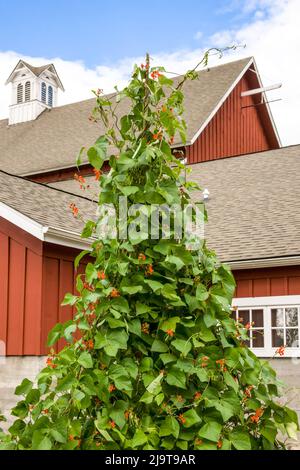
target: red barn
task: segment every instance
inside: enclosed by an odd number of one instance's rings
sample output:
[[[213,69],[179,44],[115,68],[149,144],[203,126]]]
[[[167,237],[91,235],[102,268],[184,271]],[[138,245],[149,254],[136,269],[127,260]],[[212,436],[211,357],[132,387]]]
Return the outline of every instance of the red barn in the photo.
[[[282,148],[264,91],[246,97],[243,93],[263,86],[253,57],[247,58],[199,72],[198,79],[184,85],[187,129],[187,143],[174,142],[174,152],[181,149],[193,169],[191,177],[208,190],[209,197],[206,201],[210,218],[205,232],[210,246],[215,249],[221,259],[232,267],[237,283],[235,303],[246,322],[255,321],[251,346],[259,356],[272,357],[278,346],[286,345],[287,356],[299,356],[300,280],[300,216],[297,206],[300,194],[299,176],[300,146]],[[58,88],[63,86],[52,64],[37,68],[20,60],[8,80],[13,86],[13,100],[9,113],[9,119],[0,122],[0,340],[7,356],[38,356],[46,354],[45,339],[48,331],[57,322],[71,318],[72,310],[59,305],[65,293],[74,290],[74,257],[87,244],[80,238],[81,224],[68,213],[68,205],[72,202],[93,216],[96,208],[78,187],[74,179],[76,155],[82,146],[91,146],[102,132],[101,125],[90,122],[88,118],[94,105],[94,99],[59,107],[55,107]],[[79,170],[94,186],[92,169],[87,161],[83,161]],[[120,114],[126,113],[126,104],[122,103],[119,110]],[[196,195],[203,200],[203,193]]]

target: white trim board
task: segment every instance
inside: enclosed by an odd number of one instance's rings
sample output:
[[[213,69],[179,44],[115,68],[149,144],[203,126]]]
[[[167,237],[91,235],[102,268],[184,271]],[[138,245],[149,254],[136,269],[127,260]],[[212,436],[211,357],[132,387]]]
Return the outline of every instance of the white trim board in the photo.
[[[285,296],[272,296],[256,297],[234,298],[231,305],[239,307],[243,307],[250,306],[248,307],[265,306],[272,306],[289,305],[300,304],[300,295],[289,295]]]
[[[81,250],[90,248],[92,240],[82,239],[79,233],[73,232],[58,228],[43,225],[35,221],[29,217],[15,210],[2,202],[0,202],[0,217],[1,217],[38,239],[42,241],[64,246],[74,248]]]

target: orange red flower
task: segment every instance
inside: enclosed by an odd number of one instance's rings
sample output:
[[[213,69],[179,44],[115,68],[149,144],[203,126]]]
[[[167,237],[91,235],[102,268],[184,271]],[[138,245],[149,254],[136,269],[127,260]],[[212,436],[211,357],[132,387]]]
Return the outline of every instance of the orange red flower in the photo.
[[[54,369],[58,366],[57,365],[53,363],[53,359],[52,357],[48,357],[46,361],[47,366],[53,369]]]
[[[221,449],[223,445],[223,441],[221,440],[220,439],[217,443],[217,448],[220,449]]]
[[[109,392],[110,393],[111,393],[116,390],[116,388],[114,384],[110,384],[108,388]]]
[[[194,399],[195,401],[200,399],[202,395],[201,392],[199,392],[199,391],[194,394]]]
[[[166,329],[166,334],[171,337],[173,337],[175,333],[174,330],[170,329],[168,329],[167,331]]]
[[[105,280],[106,278],[106,276],[104,272],[102,271],[101,271],[97,273],[97,276],[99,280]]]
[[[154,271],[152,264],[151,264],[149,265],[148,266],[146,272],[147,275],[152,275]]]
[[[110,295],[113,299],[114,298],[120,297],[120,292],[118,290],[114,288],[111,292]]]
[[[145,334],[149,334],[149,324],[147,322],[143,322],[145,323],[142,323],[141,327],[141,331]]]
[[[116,426],[116,424],[112,419],[109,423],[112,429],[113,427],[113,430]]]
[[[102,171],[94,168],[93,171],[93,172],[95,176],[95,180],[98,181],[99,181],[102,174]]]
[[[153,71],[150,75],[153,80],[155,80],[155,79],[160,77],[161,76],[163,75],[158,71]]]
[[[275,354],[279,354],[280,356],[284,356],[285,352],[285,347],[283,346],[279,347],[275,352]]]
[[[260,418],[263,414],[263,410],[262,408],[258,408],[255,413],[255,414],[250,417],[250,421],[251,419],[252,423],[256,423],[257,424],[259,422]]]
[[[162,140],[162,132],[160,131],[158,132],[153,134],[153,140]]]
[[[178,420],[181,424],[185,424],[186,423],[186,419],[184,418],[183,414],[181,414],[178,416]]]
[[[74,217],[77,218],[79,213],[79,209],[78,208],[75,204],[76,203],[70,203],[69,205],[69,209],[70,208],[72,212]]]
[[[141,261],[145,261],[146,259],[146,257],[144,253],[140,253],[138,256],[138,260]]]
[[[251,391],[253,388],[253,386],[252,385],[248,386],[244,391],[244,393],[249,399],[251,396]]]
[[[74,178],[80,185],[80,189],[84,189],[84,184],[85,186],[86,181],[84,177],[76,173],[74,174]]]

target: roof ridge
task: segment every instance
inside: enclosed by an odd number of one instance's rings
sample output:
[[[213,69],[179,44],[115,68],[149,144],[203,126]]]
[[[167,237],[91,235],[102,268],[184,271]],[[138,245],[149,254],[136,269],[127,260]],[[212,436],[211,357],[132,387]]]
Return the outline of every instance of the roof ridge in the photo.
[[[86,200],[90,202],[95,202],[93,199],[77,194],[58,188],[51,186],[47,184],[30,180],[25,177],[13,174],[10,173],[1,169],[0,168],[0,173],[5,175],[19,179],[24,181],[28,183],[32,183],[32,184],[41,186],[51,190],[53,190],[74,196]]]

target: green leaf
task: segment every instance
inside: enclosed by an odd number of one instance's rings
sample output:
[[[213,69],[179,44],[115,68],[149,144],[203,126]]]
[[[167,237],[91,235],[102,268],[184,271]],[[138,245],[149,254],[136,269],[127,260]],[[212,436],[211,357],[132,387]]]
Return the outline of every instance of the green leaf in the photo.
[[[204,301],[208,299],[209,295],[209,293],[206,288],[203,284],[199,284],[197,287],[196,292],[196,296],[199,301]]]
[[[30,390],[25,399],[26,403],[31,404],[37,404],[40,398],[41,394],[39,390],[37,389],[34,389]]]
[[[43,436],[40,431],[34,431],[32,441],[32,450],[51,450],[52,448],[52,442],[47,436]]]
[[[137,293],[142,291],[143,289],[143,287],[141,286],[123,286],[121,289],[122,292],[125,293],[130,294],[128,295],[133,295]]]
[[[89,250],[85,250],[81,252],[80,252],[75,259],[74,263],[75,269],[77,269],[79,265],[81,260],[87,255],[91,253],[91,251]]]
[[[194,409],[191,409],[183,413],[183,418],[184,417],[186,421],[184,424],[185,427],[190,427],[201,422],[201,419],[197,413]]]
[[[21,401],[12,409],[11,414],[14,416],[16,416],[22,420],[23,419],[28,415],[28,406],[26,402],[25,401]]]
[[[178,422],[175,417],[171,416],[168,416],[162,423],[159,429],[159,435],[160,437],[164,437],[172,435],[177,440],[180,432],[180,427]]]
[[[134,435],[131,441],[131,444],[134,449],[143,445],[147,442],[147,437],[143,431],[141,430],[137,430]]]
[[[24,396],[28,394],[32,388],[33,387],[33,383],[29,380],[26,378],[25,378],[20,385],[16,387],[15,391],[15,395],[24,395]]]
[[[260,430],[261,434],[271,443],[273,444],[275,440],[277,434],[277,430],[274,424],[270,421],[265,423],[264,424]],[[297,437],[297,432],[296,435]]]
[[[159,283],[161,282],[146,279],[144,280],[145,284],[149,285],[151,288],[155,293],[159,291],[159,290],[163,288],[163,284]]]
[[[77,380],[73,373],[71,372],[63,378],[58,381],[58,386],[57,384],[56,390],[59,392],[63,391],[70,390],[75,383],[77,383]]]
[[[297,433],[298,427],[296,423],[294,422],[290,422],[285,425],[285,426],[288,436],[293,439],[297,440]]]
[[[78,362],[82,367],[87,368],[92,368],[93,366],[93,360],[91,354],[86,351],[85,351],[79,356],[78,361]]]
[[[173,255],[170,255],[166,257],[165,261],[176,266],[176,270],[179,271],[185,264],[180,258]]]
[[[165,320],[161,323],[160,328],[162,330],[166,332],[166,331],[171,330],[175,331],[176,329],[176,324],[180,322],[180,318],[176,316],[177,317],[172,317]]]
[[[237,428],[230,432],[229,437],[230,442],[232,443],[236,450],[251,450],[251,443],[250,438],[248,432]]]
[[[181,352],[183,356],[186,356],[191,350],[192,346],[190,341],[179,339],[174,339],[171,344],[174,348]]]
[[[115,422],[121,430],[124,426],[126,422],[125,416],[124,414],[125,412],[128,408],[128,404],[126,401],[122,400],[117,400],[112,408],[109,413],[110,418]]]
[[[199,433],[198,432],[199,437],[207,439],[214,442],[218,442],[222,429],[222,425],[215,421],[210,421],[200,428]]]
[[[58,324],[49,332],[47,340],[47,344],[48,346],[52,346],[55,343],[62,337],[64,328],[62,324]]]
[[[162,361],[164,365],[168,364],[168,363],[177,361],[177,357],[173,354],[167,353],[162,353],[164,354],[160,354],[160,358]]]
[[[155,339],[152,344],[151,351],[153,352],[157,352],[164,353],[168,351],[168,347],[167,344],[157,339]]]
[[[227,370],[223,374],[224,379],[226,384],[230,387],[233,388],[236,393],[237,393],[239,388],[238,384]]]
[[[128,197],[129,196],[136,193],[140,189],[136,186],[122,186],[120,185],[118,186],[120,190],[124,195]]]
[[[174,366],[172,366],[170,370],[167,374],[166,380],[169,385],[177,387],[184,389],[186,388],[186,374],[182,371]]]
[[[147,391],[150,393],[155,395],[160,392],[161,388],[160,385],[163,378],[163,373],[160,373],[147,387]]]
[[[151,307],[150,307],[147,305],[140,302],[137,302],[136,305],[136,311],[137,315],[142,315],[151,311]]]
[[[74,294],[68,293],[67,293],[64,298],[61,304],[62,306],[69,305],[73,306],[76,302],[78,299],[78,297],[73,295]]]

